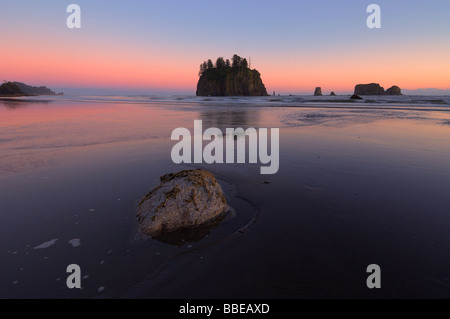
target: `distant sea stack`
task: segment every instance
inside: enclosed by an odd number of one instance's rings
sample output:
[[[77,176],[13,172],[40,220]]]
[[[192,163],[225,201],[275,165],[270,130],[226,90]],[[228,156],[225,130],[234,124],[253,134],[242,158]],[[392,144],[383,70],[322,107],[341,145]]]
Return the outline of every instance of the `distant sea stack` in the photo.
[[[386,95],[402,95],[400,87],[396,86],[392,86],[392,87],[386,90]]]
[[[322,91],[321,87],[316,87],[314,92],[314,96],[322,96]]]
[[[235,54],[231,63],[229,59],[225,60],[220,56],[214,65],[211,60],[206,61],[200,65],[199,79],[196,94],[198,96],[268,96],[266,89],[262,81],[260,73],[255,69],[250,69],[247,59],[241,57]]]
[[[383,87],[382,87],[377,83],[372,83],[370,84],[360,84],[356,85],[354,94],[357,95],[402,95],[401,90],[398,86],[394,86],[385,91]]]
[[[360,95],[385,95],[385,91],[383,87],[376,83],[373,83],[369,84],[360,84],[356,85],[354,94],[359,96]]]
[[[336,96],[335,92],[333,90],[330,94],[330,96]]]

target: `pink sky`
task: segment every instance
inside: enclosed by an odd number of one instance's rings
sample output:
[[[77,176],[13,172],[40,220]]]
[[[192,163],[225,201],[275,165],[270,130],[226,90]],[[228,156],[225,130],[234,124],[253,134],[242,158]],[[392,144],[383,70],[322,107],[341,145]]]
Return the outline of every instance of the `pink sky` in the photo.
[[[116,19],[124,19],[120,25],[102,24],[96,19],[104,12],[103,7],[89,8],[87,4],[82,4],[93,17],[85,16],[83,29],[71,31],[64,26],[65,18],[64,7],[56,7],[48,5],[50,14],[40,19],[38,14],[29,8],[29,23],[24,23],[23,16],[16,18],[8,14],[10,32],[1,33],[0,39],[3,44],[0,53],[0,80],[20,81],[35,85],[45,85],[50,87],[99,88],[147,90],[178,90],[195,93],[199,63],[208,58],[215,59],[219,56],[229,58],[235,53],[252,60],[252,66],[260,71],[268,92],[291,93],[312,92],[316,86],[321,86],[324,92],[351,92],[356,84],[376,82],[387,88],[395,84],[404,89],[432,88],[450,89],[450,41],[428,31],[421,32],[421,26],[388,26],[380,31],[368,31],[364,24],[364,8],[359,8],[346,20],[337,20],[337,31],[323,26],[315,31],[290,30],[291,24],[299,22],[294,19],[287,25],[280,25],[284,18],[280,16],[275,35],[261,33],[247,39],[226,37],[227,28],[219,26],[226,40],[211,38],[215,27],[211,25],[212,30],[204,29],[204,24],[193,17],[177,19],[181,26],[163,25],[170,15],[156,15],[151,19],[143,13],[142,20],[137,20],[138,10],[122,17],[116,12]],[[192,30],[205,33],[204,38],[191,34]],[[312,16],[308,25],[313,25],[320,15]],[[264,27],[263,15],[256,20]],[[265,32],[275,32],[269,26]],[[442,24],[447,21],[444,14]],[[57,13],[58,20],[52,17]],[[309,36],[308,32],[317,32]],[[360,26],[355,31],[354,25]],[[160,16],[161,21],[155,21]]]

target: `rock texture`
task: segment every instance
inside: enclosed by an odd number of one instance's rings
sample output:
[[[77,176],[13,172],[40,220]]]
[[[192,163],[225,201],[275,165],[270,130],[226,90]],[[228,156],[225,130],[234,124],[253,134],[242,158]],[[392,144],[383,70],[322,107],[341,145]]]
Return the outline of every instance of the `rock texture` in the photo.
[[[314,96],[322,96],[322,91],[321,87],[316,87],[314,92]]]
[[[252,70],[248,68],[228,68],[221,70],[215,68],[211,69],[205,70],[198,81],[196,95],[199,96],[268,96],[267,91],[261,77],[260,73],[256,70]]]
[[[186,170],[173,174],[169,174],[165,175],[160,178],[161,183],[148,194],[139,204],[137,217],[138,219],[140,232],[155,238],[159,236],[163,238],[168,234],[181,231],[183,233],[196,232],[196,230],[206,224],[214,223],[217,219],[223,219],[228,209],[227,203],[221,188],[213,174],[204,170]]]
[[[376,83],[372,83],[370,84],[360,84],[356,85],[354,94],[357,95],[385,95],[385,91],[383,87]]]
[[[387,89],[385,93],[387,94],[385,95],[402,95],[400,87],[396,86],[392,86],[391,88]]]

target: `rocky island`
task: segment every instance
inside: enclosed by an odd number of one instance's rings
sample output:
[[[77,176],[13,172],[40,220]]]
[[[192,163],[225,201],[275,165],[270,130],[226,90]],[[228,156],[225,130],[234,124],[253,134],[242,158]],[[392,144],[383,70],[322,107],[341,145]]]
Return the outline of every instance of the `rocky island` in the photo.
[[[354,93],[354,95],[360,96],[361,95],[402,95],[401,90],[398,86],[394,86],[385,91],[383,87],[382,87],[377,83],[371,83],[369,84],[360,84],[356,85]]]
[[[246,58],[242,58],[235,54],[232,59],[231,63],[229,59],[225,60],[220,56],[214,65],[211,59],[200,65],[199,79],[196,94],[198,96],[268,96],[268,95],[260,74],[256,69],[251,69]]]

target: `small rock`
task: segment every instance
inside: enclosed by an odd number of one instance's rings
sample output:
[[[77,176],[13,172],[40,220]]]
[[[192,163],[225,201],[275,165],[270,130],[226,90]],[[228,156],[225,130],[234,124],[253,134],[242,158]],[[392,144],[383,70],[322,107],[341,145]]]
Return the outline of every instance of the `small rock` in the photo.
[[[331,96],[336,96],[335,92],[331,92],[330,95]]]
[[[322,96],[322,92],[321,87],[316,87],[315,89],[314,96]]]
[[[45,242],[40,245],[33,248],[34,250],[45,249],[50,247],[54,245],[58,240],[59,239],[52,239],[52,240]]]
[[[81,246],[81,240],[79,239],[73,239],[68,242],[71,246],[75,248]]]
[[[349,98],[352,100],[363,100],[363,98],[359,97],[361,96],[355,95],[353,95]]]

